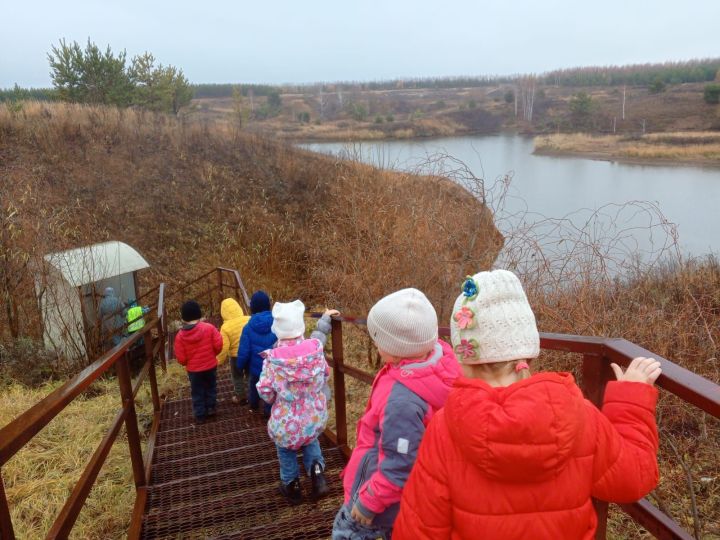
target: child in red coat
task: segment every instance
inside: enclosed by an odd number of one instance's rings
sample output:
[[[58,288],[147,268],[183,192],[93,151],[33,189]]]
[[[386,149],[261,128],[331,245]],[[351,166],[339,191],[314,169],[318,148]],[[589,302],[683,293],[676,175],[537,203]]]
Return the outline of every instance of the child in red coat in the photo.
[[[539,355],[539,338],[534,317],[518,278],[509,271],[481,272],[467,279],[455,304],[451,321],[452,342],[464,373],[450,393],[445,408],[434,417],[424,437],[416,464],[403,493],[401,507],[394,531],[393,540],[485,538],[520,539],[593,539],[598,522],[591,498],[617,502],[634,502],[654,488],[658,480],[657,454],[658,442],[655,414],[657,391],[652,385],[661,372],[659,362],[648,358],[635,358],[624,374],[616,364],[611,364],[618,380],[607,385],[602,412],[584,398],[570,373],[544,373],[531,375],[527,361]]]
[[[193,300],[189,300],[182,305],[181,314],[183,325],[175,338],[174,344],[175,356],[179,363],[185,367],[190,381],[193,411],[197,423],[203,423],[207,417],[213,417],[216,413],[217,392],[216,388],[217,356],[222,350],[223,342],[220,332],[211,324],[201,321],[202,313],[199,304]]]

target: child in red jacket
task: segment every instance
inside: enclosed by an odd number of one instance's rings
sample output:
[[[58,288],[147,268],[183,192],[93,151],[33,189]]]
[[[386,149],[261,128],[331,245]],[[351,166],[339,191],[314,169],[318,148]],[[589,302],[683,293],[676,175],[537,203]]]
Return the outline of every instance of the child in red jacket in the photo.
[[[202,313],[199,304],[190,299],[181,306],[181,316],[184,324],[175,337],[174,345],[175,355],[178,362],[186,368],[191,386],[193,413],[197,423],[203,423],[207,417],[213,417],[216,413],[217,392],[216,388],[217,356],[222,350],[223,342],[220,332],[211,324],[201,321]]]
[[[527,361],[539,355],[539,339],[534,316],[518,278],[509,271],[481,272],[467,279],[455,304],[451,321],[452,342],[465,376],[458,379],[443,410],[435,416],[426,433],[413,472],[405,488],[393,540],[488,538],[517,539],[593,539],[598,522],[591,498],[617,502],[634,502],[654,488],[658,480],[657,454],[658,442],[655,415],[657,391],[652,385],[661,372],[659,362],[648,358],[635,358],[624,374],[616,364],[611,364],[618,380],[607,384],[602,412],[585,399],[569,373],[544,373],[531,375]]]
[[[345,500],[335,519],[332,540],[390,539],[403,488],[413,466],[422,437],[432,416],[443,406],[454,381],[461,373],[451,346],[438,339],[438,327],[435,309],[425,295],[417,289],[409,288],[393,293],[378,301],[369,312],[367,320],[368,331],[378,349],[384,365],[375,378],[365,411],[357,426],[357,442],[344,473]]]

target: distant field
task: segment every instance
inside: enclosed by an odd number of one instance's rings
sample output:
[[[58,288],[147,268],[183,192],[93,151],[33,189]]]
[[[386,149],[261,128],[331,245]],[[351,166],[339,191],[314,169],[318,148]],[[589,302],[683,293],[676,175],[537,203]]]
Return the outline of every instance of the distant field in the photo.
[[[527,113],[524,103],[529,103],[531,97],[513,84],[468,88],[365,90],[334,92],[281,94],[281,105],[271,110],[266,97],[244,98],[204,98],[194,100],[190,117],[195,119],[221,121],[245,130],[293,140],[355,140],[398,139],[498,132],[508,130],[531,134],[584,132],[594,134],[608,134],[633,135],[658,132],[710,131],[720,129],[720,109],[703,101],[704,83],[686,83],[667,86],[664,92],[653,94],[644,86],[626,87],[625,92],[625,116],[623,120],[623,87],[571,87],[537,86],[532,101],[532,116]],[[572,112],[571,101],[578,92],[587,92],[591,100],[589,111],[582,119]]]

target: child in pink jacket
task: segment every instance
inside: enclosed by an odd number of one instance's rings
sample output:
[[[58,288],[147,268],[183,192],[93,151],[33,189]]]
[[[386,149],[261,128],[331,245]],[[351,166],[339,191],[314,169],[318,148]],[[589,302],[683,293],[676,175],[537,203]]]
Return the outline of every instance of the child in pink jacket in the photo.
[[[278,340],[274,348],[261,353],[264,358],[263,369],[256,387],[261,398],[272,406],[267,432],[276,444],[280,468],[280,492],[292,504],[298,504],[302,501],[297,454],[302,449],[303,461],[306,472],[311,478],[312,496],[316,499],[327,494],[329,490],[323,473],[325,465],[318,438],[326,426],[328,417],[327,409],[329,369],[323,351],[327,336],[331,329],[330,316],[340,314],[335,310],[326,310],[309,340],[303,337],[305,329],[304,318],[305,306],[299,299],[291,303],[276,302],[272,310],[273,319],[272,332]]]
[[[411,288],[398,291],[383,298],[371,308],[367,321],[368,330],[385,365],[375,377],[366,409],[357,427],[357,443],[344,473],[345,500],[335,519],[332,540],[362,540],[366,538],[389,538],[398,512],[403,488],[415,461],[420,443],[430,419],[444,404],[455,379],[460,375],[460,369],[452,348],[438,338],[437,315],[431,303],[421,291]]]

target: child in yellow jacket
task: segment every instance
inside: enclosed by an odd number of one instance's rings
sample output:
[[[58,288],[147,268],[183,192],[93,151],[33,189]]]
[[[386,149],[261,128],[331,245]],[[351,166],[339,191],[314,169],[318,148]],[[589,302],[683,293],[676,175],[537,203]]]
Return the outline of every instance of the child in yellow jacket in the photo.
[[[223,364],[229,357],[230,370],[234,388],[234,394],[232,398],[233,403],[238,403],[242,404],[247,403],[247,399],[246,395],[248,385],[246,373],[237,369],[237,359],[235,355],[238,348],[241,334],[250,317],[245,315],[241,307],[235,299],[231,298],[225,298],[221,304],[221,314],[224,321],[220,329],[223,342],[223,347],[217,358],[218,364]]]

